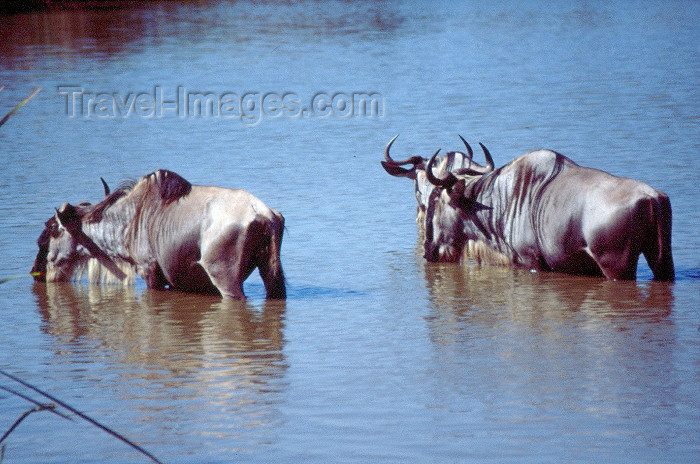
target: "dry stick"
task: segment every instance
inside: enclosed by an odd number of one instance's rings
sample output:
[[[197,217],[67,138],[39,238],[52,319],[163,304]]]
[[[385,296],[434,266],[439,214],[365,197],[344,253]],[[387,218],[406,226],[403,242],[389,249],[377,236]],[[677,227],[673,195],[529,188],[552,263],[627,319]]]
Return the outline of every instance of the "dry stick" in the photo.
[[[0,385],[0,389],[15,395],[27,401],[32,403],[36,406],[41,407],[48,410],[61,417],[68,420],[73,420],[72,418],[66,415],[55,410],[55,405],[51,405],[54,407],[46,407],[47,405],[39,402],[21,393],[20,393],[13,389]]]
[[[38,272],[31,272],[33,273],[17,275],[1,278],[0,279],[0,284],[3,284],[9,281],[21,278],[40,275],[40,273]]]
[[[17,111],[36,95],[43,88],[39,87],[29,96],[17,105],[4,117],[0,121],[0,126],[1,126]],[[3,86],[0,90],[2,90]]]
[[[53,404],[48,404],[44,405],[40,405],[30,409],[23,413],[7,431],[0,439],[1,444],[14,430],[22,421],[32,413],[41,411],[46,410],[52,410],[56,406]]]
[[[115,431],[93,419],[62,401],[51,395],[7,372],[0,370],[0,374],[5,376],[36,392],[45,397],[90,423],[108,433],[123,442],[127,444],[147,457],[157,464],[164,464],[150,453],[140,446]]]

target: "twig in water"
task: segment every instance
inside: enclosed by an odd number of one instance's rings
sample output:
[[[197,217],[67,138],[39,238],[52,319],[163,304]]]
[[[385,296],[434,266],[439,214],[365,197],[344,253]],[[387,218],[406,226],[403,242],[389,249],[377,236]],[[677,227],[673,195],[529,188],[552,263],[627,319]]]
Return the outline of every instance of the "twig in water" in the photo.
[[[31,272],[33,273],[17,275],[1,278],[0,279],[0,284],[2,284],[12,280],[21,278],[26,277],[40,275],[40,273],[38,272]]]
[[[2,386],[0,384],[0,389],[15,395],[27,401],[32,403],[38,407],[42,407],[47,406],[43,403],[41,403],[27,396],[20,393],[15,390],[8,387]],[[72,418],[60,412],[55,410],[55,404],[53,408],[44,408],[57,415],[65,419],[72,421]]]
[[[0,369],[1,374],[43,396],[58,405],[113,436],[138,451],[142,454],[150,459],[157,464],[164,464],[150,453],[143,448],[112,429],[102,424],[55,397],[24,381],[17,377]],[[12,392],[11,390],[4,388],[4,390]],[[25,417],[30,413],[26,412]],[[25,399],[23,395],[19,395]],[[34,412],[35,407],[31,412]],[[36,402],[30,401],[36,404]]]
[[[43,405],[36,406],[24,412],[13,424],[7,431],[0,439],[0,443],[2,443],[22,421],[32,413],[41,411],[46,410],[51,410],[55,409],[56,405],[54,404],[41,404]]]
[[[0,120],[0,126],[1,126],[17,111],[36,95],[43,88],[39,87],[30,95],[17,105],[4,117]],[[1,90],[5,87],[1,87],[0,90]]]

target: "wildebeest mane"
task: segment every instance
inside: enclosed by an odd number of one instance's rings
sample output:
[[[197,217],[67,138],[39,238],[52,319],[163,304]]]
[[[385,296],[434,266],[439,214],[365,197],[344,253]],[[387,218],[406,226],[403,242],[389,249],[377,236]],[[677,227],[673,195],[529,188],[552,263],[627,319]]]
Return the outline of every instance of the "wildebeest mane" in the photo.
[[[86,209],[83,220],[87,222],[98,222],[102,220],[104,211],[130,192],[136,182],[124,182],[122,186],[109,194],[100,202],[91,207]]]
[[[172,171],[164,170],[158,170],[143,177],[149,182],[155,182],[158,187],[161,200],[167,205],[186,195],[191,191],[192,185],[182,177]]]
[[[100,202],[85,210],[84,220],[87,222],[98,222],[102,220],[105,211],[119,200],[134,191],[137,185],[144,183],[148,191],[155,186],[158,190],[158,196],[164,205],[169,204],[190,193],[192,187],[191,183],[179,175],[171,171],[165,170],[158,170],[144,176],[141,180],[137,181],[129,180],[122,183],[119,188],[109,194]]]

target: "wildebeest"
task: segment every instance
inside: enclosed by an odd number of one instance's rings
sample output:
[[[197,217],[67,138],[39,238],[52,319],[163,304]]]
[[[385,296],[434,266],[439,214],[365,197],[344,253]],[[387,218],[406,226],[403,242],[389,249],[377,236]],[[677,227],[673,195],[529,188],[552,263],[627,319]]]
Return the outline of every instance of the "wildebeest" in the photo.
[[[126,282],[132,281],[135,274],[141,275],[149,288],[161,289],[168,288],[201,293],[216,293],[238,299],[244,298],[243,282],[257,266],[265,286],[267,298],[286,298],[285,281],[280,259],[280,251],[284,225],[284,217],[247,191],[208,186],[193,185],[176,173],[165,170],[158,170],[134,182],[125,183],[111,194],[105,183],[105,197],[98,203],[63,204],[48,221],[38,240],[39,250],[32,271],[38,281],[61,281],[70,280],[86,271],[91,282],[106,278]]]
[[[644,254],[655,280],[674,281],[674,269],[671,247],[671,206],[668,196],[639,181],[614,176],[599,170],[580,166],[565,156],[550,150],[539,150],[526,154],[497,169],[487,149],[481,145],[487,160],[486,167],[473,163],[471,146],[462,138],[468,153],[452,152],[440,158],[437,151],[429,160],[418,156],[395,162],[388,153],[396,137],[386,146],[384,168],[390,174],[414,179],[419,209],[418,220],[423,224],[425,236],[425,258],[430,261],[458,262],[463,256],[499,264],[511,264],[539,270],[550,270],[579,275],[603,276],[612,280],[635,279],[639,254]],[[411,169],[400,167],[411,164]]]

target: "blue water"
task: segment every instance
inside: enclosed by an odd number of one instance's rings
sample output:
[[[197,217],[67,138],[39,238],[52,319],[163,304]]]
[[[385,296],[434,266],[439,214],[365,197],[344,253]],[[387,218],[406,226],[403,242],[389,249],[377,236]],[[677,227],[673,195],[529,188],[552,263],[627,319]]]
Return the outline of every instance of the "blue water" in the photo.
[[[0,116],[38,87],[43,90],[0,129],[0,277],[24,274],[31,268],[43,223],[62,202],[96,201],[102,196],[101,176],[114,187],[159,168],[172,169],[193,183],[245,188],[285,215],[287,228],[281,252],[290,294],[286,302],[265,303],[261,280],[255,275],[246,283],[247,303],[232,303],[214,297],[149,291],[141,281],[132,289],[98,288],[87,284],[35,285],[25,277],[0,284],[0,309],[6,329],[0,335],[0,368],[22,377],[135,440],[165,462],[437,462],[698,462],[700,458],[700,283],[698,189],[700,182],[700,5],[696,2],[580,2],[543,6],[538,2],[473,4],[468,2],[210,2],[155,2],[112,10],[73,10],[0,16]],[[643,181],[669,194],[673,208],[673,248],[678,280],[672,285],[655,283],[642,259],[638,282],[610,282],[504,268],[428,264],[423,260],[415,223],[415,202],[411,182],[388,176],[379,164],[385,144],[399,132],[392,151],[399,157],[461,147],[457,134],[488,146],[498,166],[537,147],[557,150],[581,164]],[[148,462],[130,448],[91,425],[44,412],[32,414],[4,441],[6,462]],[[0,390],[0,433],[32,405]]]

